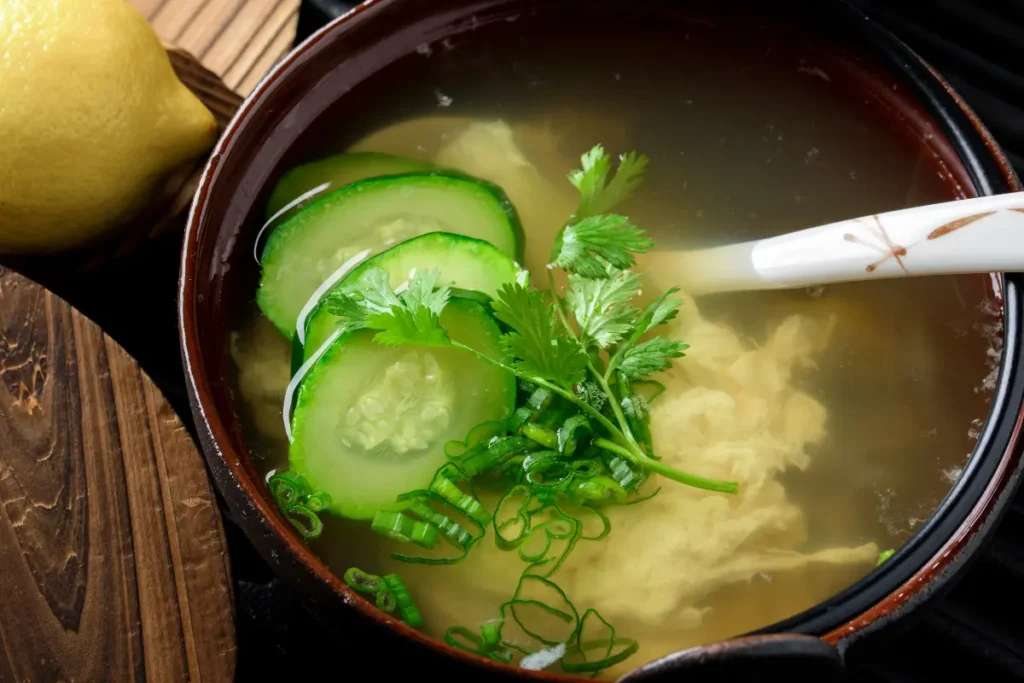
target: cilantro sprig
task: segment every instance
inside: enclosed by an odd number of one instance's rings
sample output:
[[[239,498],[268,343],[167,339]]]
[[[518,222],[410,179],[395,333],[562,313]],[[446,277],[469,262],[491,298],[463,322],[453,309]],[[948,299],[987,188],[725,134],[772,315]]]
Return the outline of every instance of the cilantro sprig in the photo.
[[[653,241],[626,217],[607,212],[627,199],[641,183],[648,158],[632,153],[621,156],[616,173],[611,176],[612,160],[599,145],[582,156],[582,168],[568,175],[581,194],[578,209],[558,234],[548,271],[549,291],[542,292],[519,282],[502,285],[491,305],[495,317],[508,328],[500,340],[505,357],[496,359],[451,338],[440,319],[451,294],[452,283],[440,283],[437,270],[416,270],[403,286],[392,290],[387,273],[379,268],[368,268],[352,286],[331,295],[325,305],[348,329],[376,329],[375,342],[387,345],[408,344],[459,348],[516,375],[520,379],[561,396],[600,428],[593,444],[637,466],[690,486],[722,492],[736,492],[736,483],[701,478],[665,465],[657,459],[645,425],[646,407],[630,386],[670,367],[689,347],[678,340],[648,335],[675,317],[681,302],[674,287],[642,309],[632,304],[640,292],[640,276],[632,271],[636,255],[653,247]],[[552,270],[557,268],[567,272],[568,286],[561,292],[556,291]]]

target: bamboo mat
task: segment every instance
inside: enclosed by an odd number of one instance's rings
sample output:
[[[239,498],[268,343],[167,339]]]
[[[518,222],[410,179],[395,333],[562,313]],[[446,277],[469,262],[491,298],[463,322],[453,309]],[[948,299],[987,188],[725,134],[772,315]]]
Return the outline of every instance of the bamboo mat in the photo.
[[[207,68],[221,78],[228,87],[243,96],[248,94],[272,66],[290,50],[294,41],[300,0],[127,0],[147,18],[162,39],[183,49],[198,59]]]

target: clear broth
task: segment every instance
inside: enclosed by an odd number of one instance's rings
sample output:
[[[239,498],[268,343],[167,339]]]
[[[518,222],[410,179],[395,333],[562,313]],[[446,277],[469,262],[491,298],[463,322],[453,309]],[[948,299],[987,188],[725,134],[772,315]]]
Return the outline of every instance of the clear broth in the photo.
[[[945,200],[962,191],[930,150],[898,117],[881,114],[871,99],[838,86],[814,49],[772,52],[772,39],[747,40],[738,32],[724,36],[712,26],[688,23],[683,31],[631,33],[628,21],[617,34],[577,39],[539,28],[528,34],[514,30],[517,18],[485,40],[467,37],[426,46],[400,66],[421,72],[415,84],[400,92],[370,81],[368,114],[348,119],[342,132],[329,114],[288,163],[354,148],[430,159],[471,121],[507,121],[526,157],[571,206],[571,189],[563,178],[584,151],[600,141],[615,153],[636,149],[651,157],[647,183],[627,208],[661,248],[686,248],[758,238],[844,218]],[[963,276],[851,284],[804,290],[716,295],[697,300],[703,319],[721,326],[750,350],[764,345],[789,315],[832,326],[830,339],[809,367],[793,370],[792,387],[827,410],[824,437],[806,447],[807,467],[787,466],[775,477],[801,518],[791,527],[752,542],[755,547],[808,553],[830,548],[899,547],[931,515],[971,453],[990,400],[999,352],[1000,301],[989,278]],[[875,567],[861,553],[856,561],[807,565],[788,571],[750,571],[714,586],[691,601],[701,617],[681,608],[652,620],[624,618],[618,631],[640,640],[641,652],[606,674],[615,675],[667,653],[756,629],[799,612],[844,589]],[[479,548],[458,568],[410,566],[390,559],[394,544],[370,533],[367,525],[331,518],[313,548],[339,575],[352,565],[377,573],[395,571],[405,578],[435,637],[456,623],[472,628],[496,616],[500,604],[510,597],[523,563],[514,554]],[[279,396],[288,380],[290,345],[251,306],[239,324],[240,389],[251,450],[263,473],[288,467]],[[537,271],[565,214],[560,203],[525,200],[517,205],[527,229],[527,266]],[[638,569],[611,578],[610,585],[630,586],[657,557],[632,559]],[[612,528],[611,535],[637,532],[626,525]],[[678,518],[679,534],[696,533]],[[616,46],[593,53],[592,44]],[[687,495],[667,488],[660,496]],[[689,567],[670,567],[682,577]]]

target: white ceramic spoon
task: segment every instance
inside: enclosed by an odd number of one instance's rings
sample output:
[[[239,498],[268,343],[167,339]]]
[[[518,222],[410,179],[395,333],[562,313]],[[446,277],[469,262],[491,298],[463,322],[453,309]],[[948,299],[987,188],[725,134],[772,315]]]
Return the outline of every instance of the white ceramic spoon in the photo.
[[[668,273],[686,293],[694,296],[726,291],[793,288],[862,280],[946,274],[1024,271],[1024,191],[934,204],[847,220],[761,240],[701,250],[652,252],[645,255],[643,265]]]

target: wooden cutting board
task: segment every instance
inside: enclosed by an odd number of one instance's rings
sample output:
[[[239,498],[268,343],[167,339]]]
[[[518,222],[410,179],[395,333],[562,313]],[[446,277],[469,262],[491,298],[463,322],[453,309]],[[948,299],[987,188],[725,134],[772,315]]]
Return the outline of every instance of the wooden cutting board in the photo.
[[[44,683],[63,681],[228,683],[234,677],[235,649],[230,573],[219,513],[203,460],[181,422],[134,360],[88,319],[36,283],[0,267],[0,681]]]
[[[0,266],[0,683],[76,681],[228,683],[234,679],[236,649],[229,561],[217,505],[202,458],[182,424],[153,383],[127,353],[86,317],[37,283]],[[267,70],[292,47],[299,0],[131,0],[166,42],[177,75],[205,101],[222,126]],[[181,170],[149,213],[139,218],[138,236],[153,236],[171,227],[178,230],[203,160]],[[51,257],[39,273],[64,272],[72,281],[90,268],[86,252],[68,255],[69,264]],[[117,248],[127,252],[138,245],[123,239]]]

